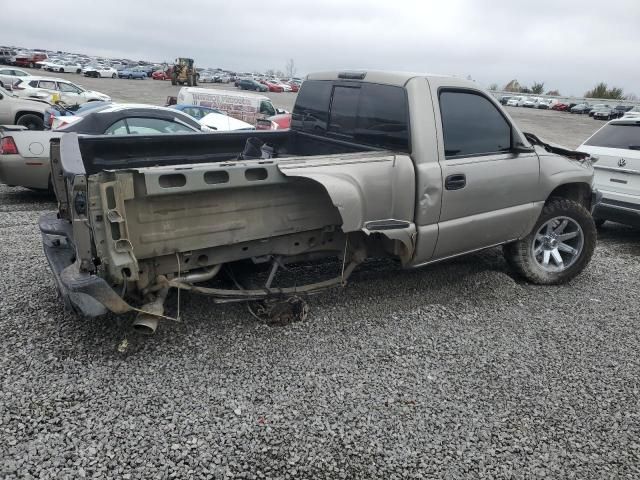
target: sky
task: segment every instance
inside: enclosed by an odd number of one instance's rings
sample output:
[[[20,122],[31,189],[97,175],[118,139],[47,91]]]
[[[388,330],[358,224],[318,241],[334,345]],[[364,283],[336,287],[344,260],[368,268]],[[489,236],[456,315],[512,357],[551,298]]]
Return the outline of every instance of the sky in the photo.
[[[286,61],[293,58],[298,74],[327,70],[356,69],[398,70],[470,76],[485,87],[495,83],[501,87],[514,78],[527,87],[534,82],[544,82],[545,90],[558,89],[562,95],[581,95],[600,81],[640,96],[640,64],[638,50],[640,43],[640,0],[540,0],[534,1],[508,0],[296,0],[209,0],[28,0],[28,14],[24,2],[0,0],[0,44],[163,62],[182,56],[195,58],[197,66],[222,68],[237,71],[285,70]],[[31,21],[34,12],[42,12],[45,21]]]

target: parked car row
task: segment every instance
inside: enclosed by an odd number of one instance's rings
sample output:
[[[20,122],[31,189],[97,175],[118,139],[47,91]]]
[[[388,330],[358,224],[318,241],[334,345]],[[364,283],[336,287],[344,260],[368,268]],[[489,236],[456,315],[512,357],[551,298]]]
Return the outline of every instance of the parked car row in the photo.
[[[238,78],[235,82],[235,86],[243,90],[251,90],[263,92],[274,92],[278,93],[287,92],[298,92],[302,82],[302,80],[266,78]]]
[[[561,102],[557,99],[553,99],[518,95],[512,96],[505,95],[499,98],[500,103],[507,106],[528,108],[547,109],[558,111],[565,111],[574,114],[587,114],[595,119],[600,119],[609,120],[622,117],[629,111],[636,107],[626,105],[618,105],[614,107],[607,104],[599,104],[591,105],[587,102],[575,103],[565,103]]]

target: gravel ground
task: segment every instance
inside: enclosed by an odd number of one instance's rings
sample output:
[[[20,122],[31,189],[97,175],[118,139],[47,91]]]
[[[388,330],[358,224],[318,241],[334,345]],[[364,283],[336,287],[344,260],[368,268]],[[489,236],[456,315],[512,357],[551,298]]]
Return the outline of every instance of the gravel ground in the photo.
[[[56,208],[51,198],[22,189],[0,187],[0,268],[4,280],[0,286],[0,477],[9,479],[146,478],[575,478],[579,479],[640,478],[640,450],[638,294],[640,290],[640,230],[609,223],[600,233],[598,248],[588,269],[571,284],[558,287],[532,286],[512,277],[497,248],[419,270],[402,271],[387,262],[371,262],[356,272],[347,288],[312,297],[307,320],[281,327],[266,326],[251,317],[243,305],[215,306],[208,298],[182,295],[182,323],[162,323],[155,337],[141,337],[130,330],[131,317],[84,320],[63,311],[42,251],[36,224],[39,213]],[[535,127],[537,115],[554,113],[517,111]]]

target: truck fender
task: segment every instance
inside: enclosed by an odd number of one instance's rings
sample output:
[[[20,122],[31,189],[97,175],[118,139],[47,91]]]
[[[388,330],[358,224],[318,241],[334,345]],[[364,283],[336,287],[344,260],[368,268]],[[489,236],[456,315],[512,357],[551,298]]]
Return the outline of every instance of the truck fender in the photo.
[[[389,155],[378,155],[373,157],[355,158],[344,157],[339,159],[301,161],[290,164],[283,162],[278,166],[285,176],[305,178],[321,185],[327,193],[332,203],[338,210],[343,222],[341,228],[344,233],[362,231],[367,234],[378,233],[392,240],[399,240],[406,246],[406,253],[413,253],[415,242],[414,210],[415,206],[415,169],[409,156]]]

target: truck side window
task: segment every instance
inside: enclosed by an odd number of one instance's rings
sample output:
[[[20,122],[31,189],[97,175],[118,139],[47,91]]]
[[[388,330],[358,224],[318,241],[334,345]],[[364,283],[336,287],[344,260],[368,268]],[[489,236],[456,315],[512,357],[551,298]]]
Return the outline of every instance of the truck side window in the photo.
[[[439,98],[445,153],[445,158],[479,155],[509,151],[511,147],[511,126],[493,103],[480,94],[455,90],[445,91],[440,92]]]

